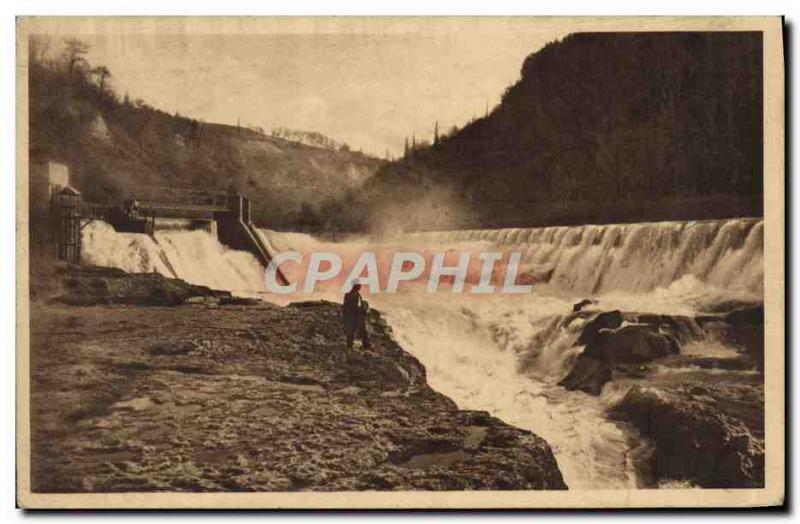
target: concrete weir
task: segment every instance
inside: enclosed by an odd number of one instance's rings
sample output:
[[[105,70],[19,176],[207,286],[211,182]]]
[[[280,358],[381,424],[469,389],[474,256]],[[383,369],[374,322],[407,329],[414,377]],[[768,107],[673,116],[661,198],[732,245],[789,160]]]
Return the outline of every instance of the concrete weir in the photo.
[[[68,209],[62,205],[60,210],[65,219],[76,223],[75,230],[80,231],[84,225],[92,220],[99,219],[107,221],[119,232],[144,233],[153,236],[158,222],[170,219],[186,220],[193,228],[203,227],[215,232],[219,242],[232,249],[251,252],[265,268],[272,262],[273,250],[259,234],[251,219],[249,200],[243,194],[166,188],[148,188],[133,192],[125,201],[122,207],[106,207],[99,215],[91,204],[81,201],[70,200]],[[283,285],[289,283],[279,268],[276,276]],[[67,242],[62,238],[59,243]]]

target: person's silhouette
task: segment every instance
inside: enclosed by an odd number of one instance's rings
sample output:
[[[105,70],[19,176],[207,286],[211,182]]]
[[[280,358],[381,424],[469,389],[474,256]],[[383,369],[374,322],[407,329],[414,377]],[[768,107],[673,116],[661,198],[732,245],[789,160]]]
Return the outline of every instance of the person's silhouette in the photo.
[[[362,298],[359,292],[361,287],[360,283],[355,282],[349,292],[345,294],[343,304],[342,313],[343,325],[346,337],[347,347],[352,349],[354,340],[356,335],[362,340],[362,344],[365,349],[371,348],[366,329],[366,319],[368,308],[368,304]]]

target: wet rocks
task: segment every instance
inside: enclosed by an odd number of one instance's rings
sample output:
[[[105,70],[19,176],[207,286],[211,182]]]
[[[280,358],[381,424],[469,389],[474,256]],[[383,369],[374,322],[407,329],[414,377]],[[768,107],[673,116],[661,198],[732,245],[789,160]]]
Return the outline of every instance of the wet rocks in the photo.
[[[55,301],[78,306],[122,304],[127,305],[156,306],[175,306],[183,304],[188,300],[200,298],[231,299],[230,292],[212,290],[204,286],[196,286],[181,280],[168,278],[156,273],[140,274],[133,274],[114,268],[71,266],[65,275],[63,282],[65,293]]]
[[[218,304],[222,306],[228,306],[232,305],[241,306],[252,306],[259,305],[263,303],[262,301],[255,298],[243,297],[238,297],[232,296],[230,297],[226,296],[218,298]]]
[[[583,299],[573,305],[573,312],[579,312],[585,307],[589,305],[595,304],[598,302],[597,301],[590,299]]]
[[[667,356],[679,353],[680,349],[676,340],[670,335],[662,333],[657,327],[650,324],[634,324],[625,326],[612,330],[600,330],[586,345],[583,355],[601,360],[610,364],[625,363],[643,363]]]
[[[608,363],[600,359],[579,355],[568,374],[557,384],[571,391],[576,390],[585,392],[594,395],[600,395],[603,386],[612,379],[612,368]]]
[[[680,345],[672,335],[663,332],[659,324],[630,324],[622,326],[624,317],[620,310],[600,313],[586,323],[576,343],[585,345],[583,352],[577,356],[569,372],[558,384],[569,390],[579,390],[595,395],[599,395],[604,384],[612,379],[614,368],[620,365],[641,364],[680,353]]]
[[[393,437],[399,448],[388,456],[391,466],[382,466],[357,484],[357,489],[415,489],[438,490],[491,489],[501,490],[514,489],[567,489],[547,442],[530,432],[509,426],[485,412],[458,411],[453,421],[457,426],[456,433],[447,427],[452,423],[443,420],[425,434],[404,440],[398,434]],[[449,470],[458,473],[452,476],[444,473]]]
[[[610,417],[632,424],[653,443],[646,470],[652,472],[657,484],[663,481],[680,481],[707,488],[755,488],[764,486],[764,407],[763,372],[763,306],[737,307],[732,303],[725,310],[692,316],[611,311],[597,314],[586,322],[575,343],[585,347],[574,359],[560,386],[599,396],[605,384],[613,379],[626,379],[618,382],[621,398],[609,413]],[[704,354],[688,344],[724,344],[725,348]],[[572,315],[586,318],[583,312]]]
[[[763,305],[735,310],[725,315],[724,319],[727,326],[727,336],[732,343],[742,349],[752,359],[759,370],[763,371],[764,367],[764,312]]]
[[[695,318],[683,315],[671,315],[644,313],[629,313],[624,316],[628,323],[645,324],[657,326],[659,331],[669,335],[680,343],[684,343],[700,339],[703,336],[702,331]]]
[[[611,412],[612,416],[634,424],[642,433],[655,441],[655,449],[651,459],[652,470],[659,479],[687,480],[697,485],[708,488],[755,488],[764,486],[764,449],[763,386],[759,384],[710,384],[693,382],[674,385],[662,385],[655,387],[640,385],[633,386]]]
[[[613,310],[615,311],[601,312],[595,316],[585,324],[580,335],[576,341],[576,345],[584,345],[589,343],[596,338],[597,334],[603,329],[615,329],[621,326],[624,319],[620,310]]]
[[[373,349],[346,348],[339,304],[317,301],[283,307],[267,304],[226,307],[105,307],[79,308],[57,304],[33,303],[32,352],[37,364],[32,380],[32,486],[39,492],[94,491],[221,491],[332,490],[567,489],[549,444],[535,434],[510,426],[484,412],[460,411],[453,401],[427,386],[425,367],[397,344],[379,312],[371,309],[366,323]]]

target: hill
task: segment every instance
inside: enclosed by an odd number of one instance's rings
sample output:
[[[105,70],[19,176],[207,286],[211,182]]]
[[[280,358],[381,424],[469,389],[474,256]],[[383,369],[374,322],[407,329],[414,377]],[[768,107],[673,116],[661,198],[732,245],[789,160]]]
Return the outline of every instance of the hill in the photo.
[[[235,189],[252,199],[254,221],[266,227],[296,229],[338,228],[339,209],[349,194],[377,171],[384,161],[350,150],[346,146],[316,147],[236,126],[207,123],[176,114],[172,115],[152,107],[142,100],[120,99],[108,85],[110,72],[101,66],[92,68],[81,55],[70,67],[69,48],[62,59],[45,61],[32,56],[29,72],[30,114],[30,158],[32,163],[56,160],[69,164],[72,182],[94,202],[117,203],[134,187],[161,186],[224,190]]]
[[[407,229],[521,226],[717,218],[762,215],[762,45],[760,33],[700,33],[578,33],[548,45],[524,59],[520,80],[506,90],[501,103],[489,114],[425,148],[412,151],[401,160],[384,166],[360,191],[359,198],[365,211],[359,218],[367,227],[400,227]]]

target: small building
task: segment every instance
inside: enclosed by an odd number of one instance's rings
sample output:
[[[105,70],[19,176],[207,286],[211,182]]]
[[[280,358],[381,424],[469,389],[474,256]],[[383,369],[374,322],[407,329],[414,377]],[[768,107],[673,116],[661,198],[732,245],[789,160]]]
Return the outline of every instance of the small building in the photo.
[[[48,162],[30,163],[29,191],[29,209],[32,219],[49,211],[51,201],[53,197],[61,188],[68,187],[70,183],[69,176],[69,169],[67,165],[56,161],[46,161]]]

